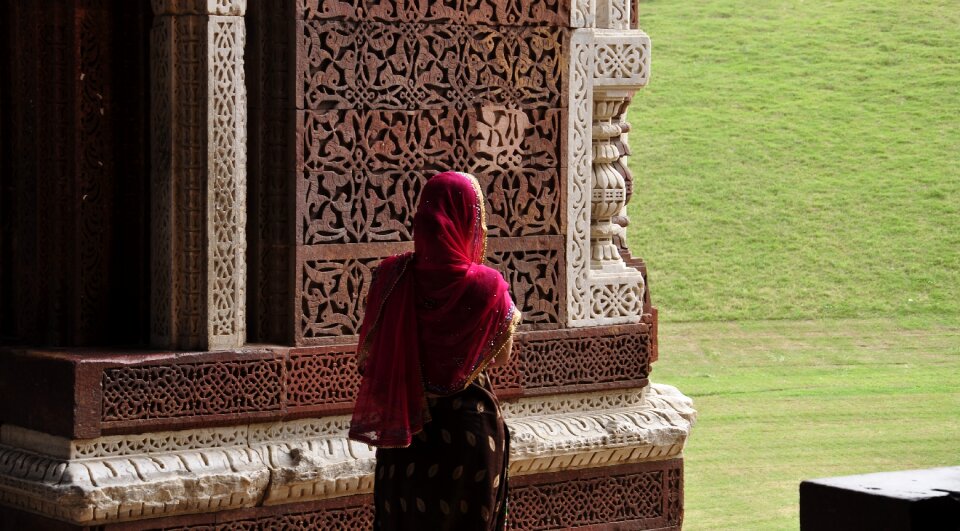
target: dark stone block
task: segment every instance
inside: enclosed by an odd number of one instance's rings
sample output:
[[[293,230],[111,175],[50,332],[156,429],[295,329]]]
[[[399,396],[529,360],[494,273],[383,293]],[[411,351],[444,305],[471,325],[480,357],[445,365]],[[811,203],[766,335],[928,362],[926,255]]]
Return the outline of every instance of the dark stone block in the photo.
[[[960,466],[931,469],[878,473],[803,481],[800,486],[800,512],[801,528],[805,531],[846,531],[869,530],[910,531],[931,530],[960,531]]]

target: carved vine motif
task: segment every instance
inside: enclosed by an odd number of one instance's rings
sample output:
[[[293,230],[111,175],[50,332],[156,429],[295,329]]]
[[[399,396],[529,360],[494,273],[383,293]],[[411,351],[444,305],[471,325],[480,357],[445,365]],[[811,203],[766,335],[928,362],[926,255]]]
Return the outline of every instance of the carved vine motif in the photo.
[[[571,480],[555,483],[511,488],[509,528],[522,530],[539,529],[564,529],[589,525],[605,524],[661,517],[663,513],[663,470],[596,478]]]
[[[486,191],[490,236],[521,236],[559,233],[559,149],[560,111],[555,109],[518,110],[501,107],[484,107],[476,111],[433,110],[423,111],[337,111],[301,113],[298,123],[298,164],[304,171],[299,187],[298,237],[301,244],[346,243],[372,241],[410,241],[412,218],[420,188],[428,174],[448,168],[463,168],[478,175]]]
[[[560,294],[558,288],[561,273],[559,249],[545,249],[492,253],[489,258],[489,265],[501,271],[511,288],[511,293],[517,306],[522,311],[523,317],[522,323],[527,326],[560,322],[559,311]]]
[[[305,260],[302,264],[299,280],[302,305],[300,313],[302,335],[303,339],[356,334],[362,321],[363,305],[372,276],[372,271],[383,258],[350,259],[339,261]]]
[[[311,343],[320,338],[355,335],[363,318],[363,305],[373,270],[383,257],[363,257],[363,252],[357,248],[360,257],[344,259],[306,259],[301,262],[301,273],[299,277],[301,298],[300,317],[303,343]],[[488,258],[491,266],[501,270],[512,287],[512,296],[524,315],[524,324],[532,326],[559,324],[559,284],[561,272],[560,254],[556,244],[554,248],[523,250],[491,250]],[[322,254],[323,246],[314,246],[309,248]],[[384,254],[392,254],[386,246]]]
[[[502,104],[559,107],[562,83],[562,46],[564,30],[556,27],[517,27],[449,24],[324,21],[299,23],[300,51],[305,55],[298,64],[299,94],[298,107],[306,109],[431,109],[451,107],[462,109],[481,104]]]
[[[509,25],[513,26],[536,25],[564,26],[570,22],[569,0],[376,0],[347,0],[334,2],[323,0],[298,0],[298,18],[306,20],[318,20],[341,19],[354,21],[367,20],[386,22],[414,22]]]

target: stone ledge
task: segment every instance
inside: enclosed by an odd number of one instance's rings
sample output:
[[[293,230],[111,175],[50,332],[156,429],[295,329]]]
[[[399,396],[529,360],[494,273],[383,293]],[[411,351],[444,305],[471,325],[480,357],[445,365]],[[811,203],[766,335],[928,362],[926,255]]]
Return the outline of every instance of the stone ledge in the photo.
[[[318,500],[372,492],[375,454],[371,447],[345,439],[349,417],[337,417],[219,428],[70,440],[7,425],[0,427],[0,503],[77,524],[92,524]],[[679,455],[696,417],[691,400],[671,386],[653,385],[641,389],[522,399],[503,408],[512,437],[510,474],[520,476],[668,459]]]

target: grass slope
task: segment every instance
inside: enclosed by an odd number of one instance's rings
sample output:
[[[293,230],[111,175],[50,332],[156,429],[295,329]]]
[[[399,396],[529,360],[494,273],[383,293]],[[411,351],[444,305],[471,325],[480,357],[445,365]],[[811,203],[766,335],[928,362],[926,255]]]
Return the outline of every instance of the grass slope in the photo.
[[[880,471],[960,465],[960,327],[931,326],[920,330],[901,327],[892,319],[863,320],[676,323],[662,324],[661,347],[663,358],[654,365],[653,379],[675,385],[694,399],[700,418],[685,449],[686,503],[685,530],[773,530],[798,528],[799,483],[803,479]]]
[[[639,191],[631,203],[630,249],[648,261],[653,295],[665,321],[904,316],[943,318],[960,314],[960,14],[956,1],[830,0],[654,0],[640,2],[641,27],[653,38],[652,84],[637,95],[630,110],[632,158],[630,162]]]

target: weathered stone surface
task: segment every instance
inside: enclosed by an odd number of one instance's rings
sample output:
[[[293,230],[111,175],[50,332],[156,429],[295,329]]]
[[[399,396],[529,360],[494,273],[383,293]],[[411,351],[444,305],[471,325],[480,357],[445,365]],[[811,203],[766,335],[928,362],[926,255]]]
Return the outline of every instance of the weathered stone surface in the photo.
[[[91,440],[71,440],[6,425],[0,429],[0,500],[21,509],[80,524],[101,523],[265,505],[276,505],[369,493],[373,488],[374,449],[346,439],[350,418],[345,416],[221,428],[103,437]],[[513,477],[584,469],[595,469],[678,457],[696,417],[689,400],[669,385],[630,390],[522,399],[503,408],[512,437],[510,473]]]

